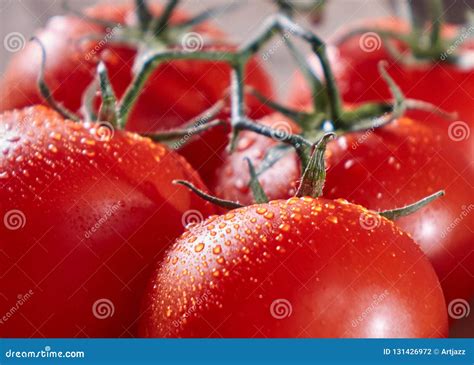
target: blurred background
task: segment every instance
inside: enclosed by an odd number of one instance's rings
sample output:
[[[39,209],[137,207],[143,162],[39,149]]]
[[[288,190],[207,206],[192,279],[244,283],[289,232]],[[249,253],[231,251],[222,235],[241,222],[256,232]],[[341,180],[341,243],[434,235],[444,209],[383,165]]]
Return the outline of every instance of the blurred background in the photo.
[[[0,0],[0,39],[4,42],[6,36],[13,32],[18,32],[26,41],[34,34],[34,30],[43,26],[51,16],[65,13],[65,2],[71,8],[79,10],[98,1],[95,0]],[[352,21],[368,18],[398,14],[406,17],[406,2],[402,0],[326,0],[323,17],[316,22],[310,17],[297,15],[297,20],[310,26],[323,38],[327,38],[342,26]],[[238,4],[235,10],[223,14],[213,21],[226,31],[237,44],[247,39],[258,29],[265,17],[275,11],[276,7],[270,0],[182,0],[182,6],[190,12],[195,13],[216,5],[234,3]],[[280,96],[284,97],[294,67],[292,59],[284,47],[276,47],[270,42],[267,49],[275,48],[275,52],[269,59],[267,63],[271,73],[275,78],[275,85]],[[463,22],[465,18],[464,11],[467,7],[474,8],[474,0],[445,0],[446,17],[452,22]],[[0,72],[2,74],[12,54],[4,46],[0,48]],[[420,14],[428,14],[425,0],[413,0]],[[103,0],[102,2],[120,3],[126,0]],[[295,2],[306,3],[312,0],[295,0]],[[159,2],[164,0],[149,0]]]

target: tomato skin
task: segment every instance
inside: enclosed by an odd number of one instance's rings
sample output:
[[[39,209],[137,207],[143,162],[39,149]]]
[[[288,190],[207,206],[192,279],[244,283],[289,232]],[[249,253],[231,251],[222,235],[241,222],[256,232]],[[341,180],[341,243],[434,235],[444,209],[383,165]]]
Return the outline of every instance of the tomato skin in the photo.
[[[83,94],[95,75],[98,61],[103,60],[108,70],[113,87],[118,97],[122,96],[132,79],[132,68],[136,55],[136,50],[108,42],[106,30],[101,26],[70,16],[59,16],[51,19],[45,28],[40,30],[37,35],[46,48],[47,60],[45,75],[45,80],[52,90],[55,99],[74,111],[79,111]],[[203,112],[223,96],[230,83],[230,67],[223,63],[208,61],[185,61],[165,62],[153,72],[146,84],[127,122],[126,129],[135,132],[146,132],[161,131],[182,126],[186,122]],[[41,57],[39,45],[29,42],[22,51],[17,53],[10,63],[2,80],[2,97],[0,101],[0,111],[44,103],[37,86],[37,79],[40,68]],[[100,4],[86,10],[87,15],[127,25],[137,24],[131,4],[116,5]],[[246,82],[270,98],[272,94],[270,78],[256,59],[251,59],[246,70]],[[192,30],[216,41],[219,49],[233,49],[221,31],[208,24],[202,24]],[[194,148],[190,147],[183,153],[197,169],[209,162],[209,156],[205,156],[198,150],[201,146],[197,141]],[[253,97],[247,97],[247,103],[251,117],[259,118],[268,113],[269,109]],[[226,133],[208,134],[203,144],[210,146],[212,150],[218,151],[226,137]],[[188,18],[183,12],[176,11],[170,22],[177,22]],[[85,41],[92,36],[99,37],[103,42]],[[115,29],[109,30],[109,34],[121,30]],[[161,8],[155,7],[155,13],[159,13]],[[213,167],[218,163],[212,159]],[[199,137],[192,139],[199,141]]]
[[[213,217],[189,230],[178,239],[167,254],[163,265],[153,274],[145,304],[148,309],[141,322],[141,334],[147,337],[442,337],[447,334],[447,316],[442,292],[435,274],[427,259],[411,238],[388,220],[375,215],[370,217],[379,221],[379,226],[371,231],[360,224],[360,217],[369,213],[366,209],[340,200],[314,199],[307,197],[282,200],[238,209],[221,216]],[[372,309],[361,321],[362,312]]]
[[[468,299],[474,295],[474,282],[473,278],[474,258],[471,253],[473,239],[474,217],[471,213],[474,208],[472,204],[474,174],[472,166],[473,152],[460,154],[455,142],[448,138],[447,133],[407,118],[402,118],[374,131],[351,133],[339,138],[329,145],[327,177],[324,196],[331,198],[343,198],[374,210],[384,210],[403,206],[420,199],[439,190],[445,190],[446,195],[415,213],[397,220],[399,227],[410,234],[428,256],[438,274],[447,302],[457,298]]]
[[[105,141],[96,138],[94,126],[67,121],[43,105],[5,113],[0,116],[0,143],[2,150],[0,157],[0,212],[2,220],[0,227],[0,313],[5,314],[16,304],[20,295],[33,291],[31,297],[23,303],[18,311],[1,323],[0,337],[128,337],[136,335],[135,329],[140,300],[149,274],[150,265],[184,229],[182,222],[189,213],[205,217],[213,213],[214,209],[186,189],[171,183],[174,178],[189,180],[205,189],[197,174],[182,157],[158,144],[132,133],[116,131],[112,139]],[[113,304],[113,316],[100,319],[101,311],[99,304],[107,300]],[[98,315],[94,315],[95,302]]]
[[[332,68],[344,101],[348,103],[361,103],[366,101],[385,100],[392,98],[390,91],[378,70],[378,65],[381,60],[388,60],[387,71],[407,97],[429,102],[446,111],[457,111],[458,119],[474,126],[474,115],[472,111],[472,102],[474,94],[474,65],[462,67],[439,61],[420,65],[406,65],[392,57],[388,52],[382,41],[378,40],[372,36],[373,43],[365,48],[360,45],[369,39],[368,33],[353,36],[339,44],[338,38],[361,26],[383,30],[390,30],[405,34],[409,33],[409,25],[401,19],[393,18],[381,18],[369,22],[355,23],[341,30],[333,39],[333,45],[328,48]],[[307,106],[311,100],[310,91],[302,76],[298,73],[293,83],[293,87],[290,93],[290,104],[297,106]],[[449,39],[455,37],[459,29],[450,25],[443,27],[443,35]],[[456,49],[456,53],[474,49],[474,42],[468,41]],[[411,112],[409,115],[422,121],[426,120],[426,114]],[[319,63],[311,56],[310,61],[317,68]],[[402,51],[406,49],[400,43],[395,43]]]
[[[231,154],[224,151],[221,156],[223,164],[215,170],[214,180],[205,182],[216,195],[225,199],[237,201],[245,205],[250,205],[255,201],[249,185],[250,176],[245,158],[249,158],[258,171],[268,150],[282,143],[277,134],[273,139],[247,131],[243,131],[240,135],[236,150]],[[259,176],[259,181],[270,200],[290,197],[295,194],[298,180],[301,175],[300,163],[297,155],[290,150],[286,155]],[[300,129],[293,121],[279,113],[272,113],[257,122],[266,125],[284,134],[299,133]]]
[[[429,124],[407,118],[401,118],[383,127],[359,133],[348,133],[327,145],[327,175],[324,196],[330,198],[343,198],[374,210],[386,210],[412,203],[439,190],[446,190],[446,195],[413,215],[397,220],[397,224],[405,231],[411,234],[430,259],[439,276],[448,301],[458,298],[468,299],[474,295],[474,285],[472,269],[474,257],[470,254],[474,227],[472,202],[474,174],[472,166],[473,147],[469,140],[456,142],[449,137],[449,124],[443,128],[431,128]],[[245,146],[226,158],[225,168],[217,170],[217,183],[211,185],[218,196],[250,204],[253,200],[252,194],[247,185],[249,178],[244,156],[250,157],[255,165],[259,166],[267,150],[277,142],[265,137],[250,134],[241,136]],[[285,199],[292,196],[300,174],[300,164],[295,152],[291,152],[258,178],[270,199]],[[266,124],[282,119],[270,117],[265,118]],[[461,218],[461,224],[453,224]]]

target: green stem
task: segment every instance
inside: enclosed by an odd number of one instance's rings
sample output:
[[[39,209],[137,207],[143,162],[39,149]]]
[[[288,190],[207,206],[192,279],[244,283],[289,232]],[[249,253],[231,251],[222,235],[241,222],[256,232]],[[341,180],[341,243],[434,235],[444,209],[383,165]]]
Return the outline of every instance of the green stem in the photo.
[[[173,12],[179,3],[179,0],[169,0],[166,6],[161,15],[158,19],[155,25],[153,25],[153,33],[155,36],[159,36],[161,34],[167,29],[170,18]]]
[[[142,135],[148,137],[157,142],[173,140],[184,137],[191,137],[198,134],[211,129],[217,126],[226,124],[221,120],[216,120],[214,121],[208,122],[204,124],[189,128],[183,129],[175,129],[167,131],[160,132],[154,133],[146,133]]]
[[[416,37],[420,36],[424,25],[423,22],[423,17],[418,14],[415,8],[415,1],[420,1],[418,0],[408,0],[408,9],[410,21],[411,26],[413,35],[418,36]]]
[[[40,72],[38,78],[38,85],[40,93],[47,103],[55,110],[64,117],[71,120],[76,122],[80,121],[79,116],[55,100],[55,99],[51,91],[46,82],[44,77],[47,57],[46,52],[44,45],[40,39],[35,36],[30,39],[35,42],[39,45],[41,52],[41,61]]]
[[[219,113],[223,110],[226,105],[227,100],[227,96],[223,97],[225,98],[219,100],[207,109],[197,116],[186,122],[181,127],[186,129],[190,128],[194,128],[200,125],[206,124],[217,117]]]
[[[234,151],[238,137],[239,129],[235,128],[236,124],[240,121],[245,117],[244,90],[243,74],[244,72],[244,64],[241,60],[237,60],[232,66],[231,77],[231,123],[233,127],[232,130],[229,147],[230,152]]]
[[[121,119],[117,112],[117,100],[114,92],[111,85],[105,65],[101,60],[98,65],[97,70],[99,77],[99,82],[101,93],[102,103],[99,110],[98,119],[100,121],[106,121],[112,124],[115,128]]]
[[[312,143],[301,136],[296,134],[285,134],[281,136],[279,135],[278,131],[262,124],[252,122],[246,119],[242,119],[234,124],[234,128],[240,131],[245,130],[251,131],[265,136],[273,139],[277,139],[282,142],[292,145],[298,151],[305,151],[306,153],[306,148],[312,146]]]
[[[257,90],[251,87],[246,87],[247,91],[254,96],[260,101],[272,109],[288,117],[293,120],[298,124],[301,124],[306,118],[312,117],[313,113],[308,113],[289,108],[274,101],[268,98]]]
[[[397,208],[380,212],[378,214],[386,218],[391,220],[395,220],[399,218],[404,216],[409,215],[417,211],[433,201],[446,194],[441,190],[414,203],[405,206],[400,208]]]
[[[141,68],[136,75],[134,79],[128,87],[119,105],[119,113],[122,119],[119,127],[123,129],[131,111],[145,83],[161,62],[171,60],[194,59],[210,60],[214,61],[232,63],[235,59],[235,54],[229,52],[221,51],[191,52],[181,51],[161,51],[148,56],[147,58],[143,63]]]
[[[151,20],[152,22],[153,16],[150,10],[147,5],[146,0],[135,0],[136,12],[139,22],[140,28],[142,32],[146,32],[148,30]]]
[[[296,196],[301,197],[308,196],[316,198],[322,195],[326,176],[325,157],[326,144],[336,136],[332,132],[323,136],[314,146],[310,159],[302,176],[302,179],[297,191]]]
[[[198,188],[191,183],[187,181],[181,180],[173,180],[173,184],[183,185],[189,189],[197,195],[203,199],[216,205],[226,209],[234,209],[239,208],[244,206],[236,202],[231,201],[218,198],[208,194]]]
[[[251,161],[248,157],[244,157],[248,165],[250,177],[250,181],[249,185],[252,191],[255,203],[268,203],[269,200],[262,187],[259,181],[258,182],[258,177],[254,167]]]
[[[233,123],[242,119],[245,115],[244,85],[244,63],[239,60],[233,65],[231,73],[231,118]]]
[[[284,14],[290,18],[293,17],[294,13],[294,10],[289,0],[274,0],[280,11]]]
[[[286,37],[291,34],[300,38],[311,44],[311,48],[318,58],[322,68],[326,83],[327,96],[329,105],[329,111],[330,117],[336,125],[339,121],[342,113],[342,100],[336,84],[334,75],[331,69],[329,61],[327,56],[326,45],[320,38],[310,31],[305,29],[287,17],[281,14],[276,14],[267,20],[258,34],[247,43],[242,46],[239,50],[241,55],[247,59],[261,48],[263,44],[271,38],[276,31]]]
[[[430,48],[437,51],[441,50],[442,46],[442,39],[441,32],[443,21],[443,7],[442,0],[431,0],[430,2],[432,22],[432,27],[430,37]]]

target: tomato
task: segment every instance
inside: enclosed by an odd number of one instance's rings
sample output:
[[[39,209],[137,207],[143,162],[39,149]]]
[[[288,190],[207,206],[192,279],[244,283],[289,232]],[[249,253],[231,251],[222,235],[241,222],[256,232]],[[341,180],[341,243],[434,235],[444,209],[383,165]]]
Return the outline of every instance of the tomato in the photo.
[[[152,276],[140,326],[141,334],[147,337],[442,337],[447,334],[447,315],[442,292],[432,266],[411,238],[390,221],[359,206],[340,200],[315,199],[306,197],[275,201],[237,209],[220,216],[215,216],[191,228],[180,237],[166,255],[163,265],[159,265]]]
[[[395,59],[388,51],[381,38],[376,34],[368,32],[350,37],[343,41],[337,41],[352,30],[361,26],[375,29],[395,31],[401,34],[408,34],[410,26],[402,20],[395,18],[383,18],[367,22],[354,24],[342,30],[333,40],[335,45],[328,50],[337,83],[345,101],[351,103],[359,103],[371,100],[386,100],[392,97],[386,83],[380,75],[377,68],[378,64],[381,60],[388,60],[387,71],[407,97],[427,101],[445,110],[458,112],[458,119],[470,125],[474,125],[474,115],[472,111],[472,103],[474,96],[474,63],[467,62],[463,65],[455,65],[440,61],[426,61],[418,65],[406,65],[399,59]],[[294,80],[294,86],[290,97],[292,105],[305,106],[309,103],[311,96],[309,89],[299,73]],[[458,29],[452,26],[444,26],[443,33],[446,39],[457,39],[467,34],[467,30]],[[474,49],[474,42],[467,41],[462,45],[447,50],[446,55],[451,55],[455,52],[467,56],[469,51]],[[407,48],[399,42],[394,43],[404,54],[408,53]],[[419,113],[410,115],[424,122],[425,118]],[[311,61],[317,68],[317,60],[311,56]],[[457,31],[461,35],[456,37]]]
[[[231,154],[224,151],[221,156],[223,164],[215,170],[214,179],[205,182],[216,195],[225,199],[237,201],[245,205],[251,204],[254,200],[249,186],[250,176],[246,162],[245,157],[249,158],[254,164],[258,172],[263,166],[263,162],[269,150],[281,144],[281,136],[299,132],[300,128],[291,120],[279,113],[273,113],[257,121],[272,128],[277,132],[272,139],[249,131],[241,132],[236,150]],[[296,183],[301,175],[300,163],[296,154],[289,148],[275,164],[260,174],[259,181],[270,200],[293,196],[296,190]]]
[[[472,166],[472,152],[460,154],[456,146],[456,142],[448,138],[447,134],[407,118],[402,118],[382,128],[371,131],[345,134],[329,146],[328,163],[329,167],[325,188],[325,196],[335,198],[343,197],[348,200],[375,210],[382,210],[397,206],[402,206],[442,189],[446,191],[446,196],[433,202],[418,212],[397,220],[397,224],[414,238],[430,259],[439,277],[448,303],[453,299],[462,298],[468,299],[474,295],[474,257],[472,253],[474,222],[472,198],[474,191],[472,185],[474,178]]]
[[[132,133],[111,130],[95,124],[76,123],[65,120],[55,112],[41,105],[3,113],[0,117],[0,186],[0,291],[0,337],[134,337],[139,303],[152,264],[183,230],[186,223],[212,214],[214,209],[184,188],[170,183],[174,179],[187,179],[204,188],[197,174],[182,157],[158,144]]]
[[[112,5],[108,3],[97,5],[86,10],[86,14],[103,20],[118,22],[123,25],[109,29],[73,16],[60,16],[52,18],[44,29],[40,30],[37,35],[46,48],[47,60],[45,72],[45,80],[52,90],[54,98],[73,111],[80,111],[82,95],[93,79],[99,59],[103,60],[108,70],[113,87],[118,97],[123,95],[133,76],[132,67],[137,54],[133,47],[113,44],[113,38],[127,27],[137,26],[133,5]],[[210,61],[187,60],[164,63],[153,72],[139,97],[126,126],[127,130],[138,132],[148,132],[161,131],[182,126],[186,122],[204,111],[222,97],[230,82],[230,68],[227,64]],[[0,100],[0,110],[7,110],[44,102],[38,91],[37,82],[41,59],[40,49],[36,43],[29,43],[23,50],[17,53],[10,63],[2,80],[2,96]],[[207,134],[205,140],[193,148],[187,148],[184,154],[196,168],[200,168],[207,163],[215,165],[218,154],[222,147],[222,141],[225,137],[225,130],[220,129],[221,133]],[[270,98],[272,92],[269,77],[256,59],[252,59],[246,67],[246,82]],[[201,24],[187,34],[190,38],[194,35],[196,44],[192,45],[198,47],[203,39],[211,39],[222,49],[233,49],[220,30],[208,24]],[[268,108],[263,106],[256,98],[252,97],[247,100],[250,115],[257,118],[261,117],[268,112]],[[171,20],[172,24],[187,19],[187,15],[176,10]],[[209,146],[213,154],[202,154],[199,149],[203,145]],[[98,37],[99,41],[86,41],[92,36]],[[166,44],[157,42],[156,47],[166,47]],[[155,8],[156,15],[162,8]]]
[[[474,294],[472,243],[474,226],[472,199],[473,193],[472,183],[473,179],[472,158],[474,149],[464,148],[471,153],[460,153],[457,141],[452,139],[445,130],[430,127],[424,123],[407,118],[401,118],[383,127],[358,133],[350,132],[328,144],[327,155],[328,170],[324,196],[331,198],[343,198],[374,210],[381,210],[404,206],[440,190],[446,190],[446,196],[430,204],[418,212],[396,221],[402,229],[411,234],[430,259],[439,276],[447,299],[468,298]],[[242,136],[240,146],[235,153],[227,157],[225,167],[217,171],[217,183],[215,189],[218,196],[247,204],[253,200],[248,184],[250,179],[244,157],[249,157],[258,168],[270,147],[275,145],[277,141],[249,133]],[[299,159],[293,150],[259,176],[259,180],[270,199],[283,199],[292,196],[301,173]],[[276,113],[272,126],[278,126],[283,120]],[[272,117],[266,117],[266,123],[271,123]]]

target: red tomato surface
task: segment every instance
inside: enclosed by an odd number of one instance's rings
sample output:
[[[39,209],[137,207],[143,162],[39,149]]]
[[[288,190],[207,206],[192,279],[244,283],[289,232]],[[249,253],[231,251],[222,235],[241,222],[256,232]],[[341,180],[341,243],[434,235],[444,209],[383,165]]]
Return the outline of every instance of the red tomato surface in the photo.
[[[474,102],[474,63],[471,55],[471,60],[462,66],[453,65],[439,60],[435,62],[426,62],[421,65],[407,65],[389,54],[381,38],[369,32],[353,36],[342,42],[337,41],[345,34],[361,26],[383,30],[392,30],[404,34],[409,33],[409,25],[402,20],[395,18],[383,18],[367,22],[357,23],[341,30],[333,39],[334,46],[329,48],[331,63],[336,79],[344,100],[350,103],[359,103],[372,100],[386,100],[392,97],[386,83],[378,71],[378,63],[382,60],[388,61],[387,70],[391,76],[407,97],[418,99],[429,102],[447,111],[458,111],[458,119],[474,126],[474,114],[471,109]],[[310,91],[300,74],[296,74],[290,98],[290,103],[299,106],[307,106],[311,98]],[[463,31],[452,26],[444,26],[443,35],[448,39],[455,38],[456,34]],[[465,51],[474,49],[474,42],[467,42],[461,46],[455,47],[455,52],[468,55]],[[399,43],[394,43],[404,54],[408,53],[407,49]],[[422,113],[411,114],[411,116],[424,120]],[[311,57],[311,63],[317,68],[318,63],[315,57]]]
[[[112,138],[94,124],[84,124],[67,121],[46,107],[37,106],[4,113],[0,117],[0,311],[1,315],[0,337],[125,337],[134,336],[140,301],[149,273],[149,266],[184,229],[186,223],[208,216],[215,210],[184,188],[170,183],[175,178],[189,180],[205,189],[197,174],[182,157],[158,144],[132,133],[116,131]]]
[[[459,298],[469,299],[474,293],[474,257],[472,249],[474,226],[473,204],[474,190],[472,183],[474,179],[472,160],[473,150],[465,149],[466,153],[459,153],[457,142],[451,140],[445,132],[407,118],[402,118],[374,131],[351,133],[339,138],[329,146],[328,170],[324,196],[334,198],[343,198],[375,210],[384,210],[403,206],[420,199],[439,190],[445,190],[446,195],[417,212],[401,219],[397,220],[397,225],[413,237],[430,259],[440,279],[447,302]]]
[[[349,133],[328,144],[328,169],[324,196],[331,198],[343,198],[374,210],[386,210],[412,203],[439,190],[446,190],[446,195],[414,214],[398,220],[397,224],[412,236],[427,254],[439,276],[448,301],[458,298],[469,299],[474,293],[474,258],[472,251],[474,225],[473,202],[474,190],[472,186],[473,176],[472,158],[474,151],[468,141],[457,141],[452,139],[447,129],[431,128],[425,123],[403,117],[381,128],[357,133]],[[234,154],[227,156],[225,167],[217,170],[217,180],[214,188],[219,196],[247,204],[253,201],[252,193],[248,187],[249,175],[244,156],[250,157],[257,168],[261,164],[264,155],[277,141],[250,133],[242,135],[241,145]],[[285,199],[293,194],[300,175],[300,164],[295,152],[291,152],[258,177],[269,199]],[[282,120],[275,115],[275,120],[268,116],[265,121],[274,125]]]
[[[247,163],[244,158],[249,158],[254,164],[257,172],[261,167],[266,154],[271,147],[281,144],[281,136],[299,132],[300,128],[291,120],[279,113],[272,113],[257,122],[273,128],[277,132],[272,139],[246,130],[240,134],[236,150],[231,155],[223,151],[222,155],[223,164],[215,170],[213,181],[205,181],[211,190],[218,196],[228,200],[234,200],[246,205],[252,204],[255,200],[249,186],[250,176]],[[296,184],[301,174],[300,162],[296,154],[289,150],[275,165],[259,175],[259,181],[270,200],[289,197],[294,195],[297,188]]]
[[[37,35],[46,48],[47,58],[45,80],[52,90],[55,98],[73,111],[79,110],[83,93],[94,77],[99,59],[103,60],[107,66],[113,87],[118,97],[123,95],[132,78],[132,67],[137,51],[132,48],[115,44],[110,41],[111,35],[119,33],[120,28],[107,29],[77,17],[69,16],[58,16],[51,19],[45,28],[40,30]],[[224,63],[186,60],[167,62],[158,67],[146,84],[127,123],[127,130],[138,132],[150,132],[176,128],[204,111],[222,97],[230,82],[230,67]],[[0,107],[1,111],[17,108],[44,102],[37,88],[37,79],[40,69],[41,55],[39,45],[30,42],[23,50],[17,53],[10,63],[2,80]],[[225,132],[221,129],[220,133],[207,134],[207,138],[184,152],[189,161],[198,169],[210,163],[209,169],[219,163],[216,159],[224,144]],[[121,23],[123,29],[128,25],[136,24],[136,18],[131,4],[113,5],[109,3],[95,6],[86,10],[86,14],[97,18]],[[256,59],[252,59],[246,67],[246,82],[267,96],[273,95],[268,76]],[[218,29],[204,23],[192,31],[214,40],[220,49],[233,49]],[[268,113],[268,108],[264,106],[253,96],[247,99],[250,116],[257,118]],[[171,22],[177,22],[186,19],[186,15],[179,11],[174,13]],[[98,42],[86,40],[92,36],[100,38]],[[209,146],[211,154],[201,150],[204,146]]]
[[[447,315],[442,292],[432,266],[412,239],[391,222],[361,207],[339,200],[315,199],[307,197],[282,200],[238,209],[221,216],[215,216],[191,228],[178,239],[167,254],[163,265],[159,265],[152,277],[145,303],[148,310],[142,318],[140,326],[141,334],[148,337],[444,337],[447,333]],[[367,226],[367,222],[379,222],[373,230]]]

